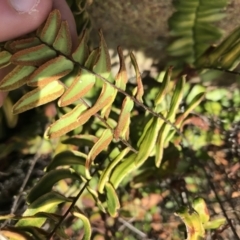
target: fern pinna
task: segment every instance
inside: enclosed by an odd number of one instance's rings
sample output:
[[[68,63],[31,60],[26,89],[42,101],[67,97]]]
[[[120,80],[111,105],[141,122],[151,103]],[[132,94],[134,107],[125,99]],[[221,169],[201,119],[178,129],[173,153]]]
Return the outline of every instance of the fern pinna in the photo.
[[[174,0],[173,3],[174,7],[176,10],[169,20],[169,24],[170,32],[171,36],[176,38],[170,45],[168,48],[168,51],[171,56],[181,57],[181,61],[189,64],[193,64],[209,47],[212,44],[219,40],[222,35],[222,30],[211,24],[222,19],[226,14],[220,11],[228,4],[226,0],[213,1],[203,0],[188,0],[184,1],[180,0]]]
[[[175,83],[171,79],[172,67],[167,70],[163,78],[157,85],[156,91],[150,108],[144,102],[144,87],[141,79],[141,75],[134,54],[129,54],[136,73],[136,87],[127,87],[128,79],[122,51],[119,46],[118,51],[120,63],[119,71],[115,77],[111,74],[111,63],[109,53],[101,31],[99,32],[100,44],[98,48],[89,51],[86,32],[82,32],[77,48],[72,52],[71,38],[67,22],[62,21],[59,10],[53,10],[47,20],[37,31],[35,35],[25,39],[14,40],[6,43],[1,47],[0,58],[0,66],[3,67],[9,64],[17,65],[0,83],[0,91],[10,91],[19,88],[25,84],[33,88],[21,97],[13,106],[13,113],[17,114],[58,99],[59,119],[52,123],[45,131],[45,138],[50,139],[62,137],[63,144],[76,145],[75,150],[69,149],[56,154],[52,161],[46,169],[46,174],[31,190],[27,198],[28,208],[12,230],[20,234],[26,233],[32,236],[39,234],[46,236],[52,235],[54,231],[50,233],[40,228],[47,219],[56,222],[61,222],[62,218],[53,214],[59,203],[73,202],[68,211],[83,221],[86,234],[84,239],[90,239],[91,235],[90,222],[74,205],[82,192],[82,189],[77,196],[71,198],[52,190],[54,184],[62,179],[68,178],[79,181],[95,200],[102,211],[107,211],[112,217],[117,216],[120,206],[116,189],[125,177],[145,163],[150,157],[154,157],[156,167],[160,167],[162,162],[164,149],[169,143],[176,132],[180,132],[181,127],[189,113],[199,104],[204,97],[204,93],[200,93],[194,96],[184,112],[179,112],[179,107],[184,95],[185,75]],[[143,121],[137,120],[136,107],[142,107],[146,112]],[[88,183],[94,178],[98,178],[98,189],[92,189]],[[92,92],[100,92],[95,103],[91,97]],[[96,128],[89,129],[88,125],[92,120]],[[120,109],[114,105],[116,101],[121,101]],[[80,147],[82,142],[86,143],[87,149]],[[72,136],[67,133],[80,129]],[[139,129],[135,134],[133,129]],[[136,126],[131,125],[133,120]],[[132,139],[131,134],[135,135]]]
[[[201,70],[205,68],[223,70],[233,70],[239,63],[240,44],[239,42],[240,30],[238,27],[218,45],[213,45],[221,38],[223,31],[212,24],[224,18],[225,14],[223,10],[227,5],[227,0],[222,0],[215,2],[204,0],[188,0],[184,1],[178,0],[174,0],[173,5],[176,10],[169,20],[170,35],[175,38],[168,48],[169,55],[179,58],[181,56],[181,62],[177,61],[177,64],[190,64],[192,68]]]

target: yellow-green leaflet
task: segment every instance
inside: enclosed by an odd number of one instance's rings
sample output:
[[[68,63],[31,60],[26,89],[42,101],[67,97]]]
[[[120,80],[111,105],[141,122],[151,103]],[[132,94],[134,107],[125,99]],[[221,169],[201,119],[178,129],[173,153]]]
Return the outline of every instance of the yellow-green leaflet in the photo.
[[[10,49],[15,53],[17,51],[23,50],[24,49],[33,47],[37,46],[41,44],[41,40],[40,42],[39,38],[35,37],[31,37],[29,38],[23,39],[12,41],[9,45]]]
[[[139,102],[143,102],[142,97],[144,93],[143,85],[142,83],[141,76],[137,62],[135,57],[133,53],[130,53],[130,55],[131,61],[134,67],[136,74],[137,89],[136,94],[136,98]]]
[[[105,118],[106,119],[108,118],[112,108],[112,105],[115,99],[118,92],[118,91],[108,84],[107,83],[103,83],[104,87],[103,85],[104,92],[102,96],[100,97],[108,98],[109,96],[109,100],[102,108],[101,113],[101,117]],[[111,79],[110,81],[112,82],[113,80],[112,76],[109,76],[108,80]]]
[[[240,42],[239,40],[236,44],[229,49],[228,50],[221,58],[220,62],[220,66],[224,69],[234,69],[236,66],[236,62],[237,64],[239,63],[240,49]]]
[[[8,229],[11,231],[17,231],[22,232],[20,231],[31,234],[31,235],[33,238],[30,239],[38,240],[47,239],[47,238],[49,234],[48,232],[38,227],[30,226],[13,227],[12,226]],[[18,238],[15,240],[19,240],[22,238]],[[12,237],[11,240],[13,240]],[[26,239],[28,239],[27,237]]]
[[[238,27],[216,47],[208,57],[210,66],[211,65],[214,64],[223,54],[228,52],[228,51],[233,45],[240,37],[240,27]]]
[[[3,50],[5,51],[0,51],[0,69],[10,64],[10,59],[12,55],[12,54],[7,51]]]
[[[202,223],[205,223],[209,221],[210,217],[210,216],[207,206],[206,201],[205,203],[204,199],[200,198],[195,198],[197,199],[194,199],[192,206],[198,213]]]
[[[135,162],[136,166],[141,166],[147,159],[153,150],[156,144],[156,142],[159,132],[161,125],[162,127],[163,120],[160,119],[156,117],[153,117],[152,123],[148,129],[142,141],[139,146],[139,150],[136,157]]]
[[[85,165],[87,169],[89,169],[92,163],[98,154],[105,149],[106,149],[111,142],[113,138],[113,135],[110,129],[105,129],[102,134],[100,138],[98,140],[94,145],[89,153],[86,161],[86,165]]]
[[[61,15],[59,10],[55,9],[49,15],[44,25],[39,28],[38,27],[37,34],[43,42],[48,43],[46,44],[52,45],[55,40],[59,29],[61,24]]]
[[[5,230],[5,229],[0,230],[0,234],[2,238],[3,236],[3,240],[11,239],[12,240],[34,240],[34,238],[33,238],[24,231],[16,228],[12,228],[8,229]]]
[[[30,77],[28,84],[30,86],[37,87],[43,86],[55,80],[57,80],[63,77],[72,71],[74,66],[73,62],[69,60],[65,57],[64,56],[60,56],[50,60],[39,67]]]
[[[36,70],[36,67],[30,66],[20,66],[18,65],[10,72],[0,81],[0,90],[9,91],[16,89],[17,89],[23,85],[29,80],[29,76]]]
[[[112,183],[113,187],[116,189],[117,189],[119,185],[124,178],[125,177],[137,167],[135,163],[136,154],[134,153],[133,153],[130,155],[114,168],[110,177],[110,181],[108,182]]]
[[[90,53],[84,65],[85,67],[91,70],[92,70],[96,62],[96,58],[97,60],[100,54],[99,49],[100,48],[97,48],[92,51]]]
[[[56,169],[46,173],[37,183],[31,190],[27,197],[27,202],[30,204],[34,202],[37,199],[48,192],[50,192],[54,184],[63,179],[69,178],[75,180],[81,180],[79,176],[73,169],[69,168],[67,169]]]
[[[45,212],[52,213],[56,211],[57,207],[57,205],[63,202],[71,202],[71,200],[60,194],[52,191],[41,196],[28,206],[28,208],[23,214],[23,216],[32,216],[39,212]],[[24,219],[19,220],[16,224],[15,226],[30,226],[41,227],[47,219],[47,217],[45,218],[40,217],[36,216],[36,218]]]
[[[86,40],[87,36],[86,37],[87,33],[85,30],[82,34],[81,38],[79,42],[79,44],[75,51],[72,53],[72,57],[74,60],[75,61],[81,64],[82,65],[84,64],[87,59],[89,55],[89,50],[87,44],[87,38]]]
[[[118,73],[116,77],[116,86],[123,90],[127,89],[126,88],[126,85],[128,81],[128,79],[126,67],[123,54],[121,47],[118,47],[117,49],[119,57],[120,67]]]
[[[105,168],[100,177],[98,185],[98,191],[101,193],[103,193],[104,189],[104,187],[109,180],[110,176],[111,173],[114,168],[119,162],[123,160],[127,153],[129,153],[130,149],[131,148],[126,148],[120,152],[111,162],[108,166],[109,167]]]
[[[199,13],[198,21],[204,23],[208,23],[217,21],[223,19],[226,15],[225,13],[221,13],[217,12],[220,10],[212,9],[210,10],[206,10],[200,14]]]
[[[174,54],[174,56],[179,56],[183,54],[187,46],[192,45],[192,39],[188,38],[181,38],[175,41],[168,47],[168,51],[172,54]]]
[[[69,29],[68,22],[67,21],[63,21],[62,20],[61,25],[55,40],[53,44],[54,49],[55,49],[67,56],[68,56],[71,54],[72,50],[72,43],[71,34]]]
[[[68,113],[64,115],[58,120],[49,126],[46,131],[44,135],[47,138],[56,138],[61,136],[68,132],[69,132],[81,125],[83,125],[81,123],[77,121],[78,116],[84,111],[88,108],[86,106],[82,104],[78,104],[75,108]]]
[[[123,138],[124,140],[128,140],[129,136],[130,117],[131,113],[131,112],[134,106],[134,102],[128,97],[126,97],[123,102],[118,122],[116,127],[114,131],[114,137],[117,141],[119,138]]]
[[[151,124],[152,125],[154,119],[152,116],[145,125],[145,126],[141,135],[137,143],[138,149],[144,139],[145,137],[145,136],[150,128]]]
[[[3,104],[2,108],[6,119],[6,122],[9,128],[13,128],[17,125],[18,119],[18,115],[14,115],[12,112],[13,103],[12,102],[11,98],[8,96],[7,96],[3,103]]]
[[[175,116],[179,107],[180,102],[181,104],[184,89],[184,85],[186,81],[185,78],[187,76],[183,76],[179,81],[178,79],[177,85],[175,87],[174,94],[173,94],[171,102],[169,111],[167,115],[167,119],[171,121],[173,121],[175,118]],[[170,126],[169,123],[168,125]]]
[[[89,240],[91,239],[92,231],[91,225],[88,218],[82,214],[76,211],[72,211],[74,212],[72,214],[76,217],[77,217],[82,220],[84,229],[84,235],[82,239],[83,240]]]
[[[216,29],[216,27],[209,25],[202,21],[202,19],[200,16],[198,23],[195,25],[198,30],[198,34],[199,34],[198,39],[198,41],[208,42],[212,41],[218,37],[221,37],[223,33],[224,32],[220,29]],[[206,49],[206,47],[196,46],[203,54]],[[208,18],[212,18],[214,16],[211,16]],[[200,34],[199,33],[203,33],[202,35]],[[215,20],[217,20],[216,18]],[[213,34],[210,34],[211,33]]]
[[[77,166],[77,172],[83,180],[86,179],[90,179],[91,177],[89,172],[87,168],[86,170],[85,164],[86,164],[87,155],[81,152],[72,150],[73,151],[68,150],[66,151],[60,152],[60,153],[56,155],[48,166],[47,165],[46,171],[51,171],[51,170],[56,168],[59,166],[70,165],[72,166],[73,165]]]
[[[63,77],[61,78],[61,82],[64,83],[65,87],[66,85],[66,90],[68,89],[73,82],[79,69],[79,67],[75,65],[74,66],[74,67],[72,71]]]
[[[195,211],[189,211],[189,209],[185,207],[182,207],[175,215],[181,218],[184,223],[185,224],[188,236],[187,236],[189,240],[194,240],[205,239],[205,230],[201,221],[199,214]]]
[[[155,99],[155,105],[161,104],[162,101],[165,96],[166,93],[168,88],[169,83],[170,83],[172,71],[172,67],[170,67],[166,72],[163,79],[162,83],[157,96]]]
[[[59,100],[58,104],[62,107],[71,104],[76,101],[85,96],[88,92],[92,88],[95,83],[95,75],[94,75],[88,71],[85,71],[87,70],[77,68],[75,71],[75,77],[73,82],[70,86],[65,92]]]
[[[181,127],[184,121],[195,107],[199,105],[202,100],[204,99],[205,95],[205,93],[200,93],[196,95],[191,102],[187,107],[185,111],[177,116],[175,123],[175,126],[179,128],[180,127]],[[176,131],[173,129],[171,129],[168,134],[165,140],[167,142],[169,142],[172,138],[174,135]],[[159,150],[158,148],[157,152]],[[157,159],[156,161],[158,162]]]
[[[167,115],[167,119],[172,122],[175,120],[175,117],[179,108],[179,104],[181,103],[183,94],[185,81],[185,77],[182,77],[178,82],[175,88],[174,94],[173,94],[171,102],[169,111]],[[160,167],[161,161],[162,161],[164,145],[169,143],[166,140],[166,139],[171,140],[169,139],[168,139],[168,135],[171,129],[171,127],[169,124],[165,123],[161,126],[161,128],[159,134],[157,138],[156,145],[156,150],[155,163],[157,167]]]
[[[94,106],[89,109],[81,114],[78,118],[79,123],[84,124],[88,121],[90,117],[97,113],[98,111],[103,109],[114,101],[114,88],[108,84],[104,83],[102,89],[101,93]]]
[[[117,193],[116,192],[116,191],[111,183],[106,183],[105,187],[106,197],[107,209],[109,213],[112,217],[116,217],[118,214],[118,210],[120,209],[120,205]]]
[[[29,66],[40,66],[49,60],[55,57],[56,57],[57,53],[53,49],[48,46],[44,44],[43,44],[29,48],[21,50],[12,55],[11,60],[10,58],[11,63],[18,65]]]
[[[93,66],[93,71],[99,74],[103,77],[107,79],[108,79],[111,71],[111,65],[110,58],[107,46],[105,41],[103,37],[102,31],[99,31],[100,41],[100,46],[99,53],[100,53],[98,57],[94,67]]]
[[[94,190],[89,187],[87,187],[88,192],[89,192],[97,204],[98,207],[100,211],[103,211],[101,212],[106,213],[105,207],[104,206],[102,202],[100,201],[98,192]]]
[[[187,107],[185,111],[178,116],[175,122],[175,125],[178,127],[180,127],[184,119],[187,118],[187,117],[195,107],[199,105],[200,102],[204,99],[205,95],[205,93],[200,93],[196,95],[191,102]]]
[[[13,107],[13,113],[16,114],[23,112],[36,107],[44,104],[54,100],[61,96],[65,89],[61,82],[57,81],[53,81],[45,86],[40,87],[33,90],[25,94],[22,98],[17,101]]]
[[[105,106],[102,107],[101,114],[102,117],[107,119],[111,111],[112,105],[115,99],[118,92],[117,90],[112,87],[108,84],[104,82],[103,85],[103,90],[105,91],[100,94],[105,97],[108,97],[109,95],[109,100],[110,101],[106,102]],[[118,48],[119,55],[120,61],[120,68],[118,73],[116,77],[116,86],[121,87],[119,88],[125,89],[127,80],[126,69],[123,57],[123,55],[120,48]],[[114,80],[111,75],[108,79],[111,82],[115,81]],[[101,94],[103,93],[103,95]]]
[[[156,167],[160,167],[163,156],[164,149],[164,145],[167,144],[166,138],[167,138],[169,133],[171,129],[171,126],[167,125],[169,124],[164,123],[161,128],[158,136],[156,142],[156,148],[155,161]]]
[[[62,143],[65,144],[69,144],[74,145],[80,147],[91,147],[96,143],[98,139],[99,138],[94,135],[86,134],[79,134],[81,135],[76,135],[72,137],[68,138],[64,140],[62,140]]]
[[[49,171],[54,169],[58,167],[58,166],[71,165],[81,165],[85,166],[85,163],[87,156],[86,154],[76,151],[72,150],[73,151],[67,150],[59,153],[55,156],[48,166],[47,165],[46,171]]]
[[[227,221],[225,217],[221,217],[214,219],[208,222],[204,223],[204,227],[206,230],[211,229],[219,229],[220,227],[225,225],[226,223],[227,225]]]

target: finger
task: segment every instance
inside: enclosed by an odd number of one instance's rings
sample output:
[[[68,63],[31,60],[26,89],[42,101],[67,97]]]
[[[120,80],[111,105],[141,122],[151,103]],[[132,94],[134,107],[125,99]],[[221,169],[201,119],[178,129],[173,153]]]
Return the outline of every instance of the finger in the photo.
[[[65,0],[53,0],[53,2],[53,6],[51,3],[51,7],[54,9],[59,9],[63,20],[67,20],[69,25],[70,30],[73,44],[73,50],[77,47],[78,39],[78,38],[75,21],[71,11],[67,4]],[[41,12],[46,11],[47,14],[43,14],[44,16],[43,21],[40,17],[37,17],[39,22],[34,28],[26,28],[29,30],[24,32],[26,33],[30,32],[36,29],[47,17],[51,9],[50,10],[45,5],[44,10],[40,8],[44,6],[41,5],[41,3],[46,1],[51,2],[52,2],[52,1],[46,0],[41,0],[37,6],[35,6],[35,10],[34,9],[30,10],[33,12],[28,13],[28,17],[36,17],[32,15],[34,10]],[[0,69],[0,80],[3,79],[6,74],[13,69],[13,66],[9,66],[8,68]],[[2,92],[0,92],[0,107],[1,107],[6,96],[6,93]],[[15,34],[13,38],[23,35],[19,32],[19,35]],[[8,36],[13,36],[13,34],[9,33]],[[18,14],[22,15],[26,15],[23,13],[18,13]],[[1,22],[0,24],[0,34],[1,32]],[[0,41],[4,41],[5,40],[1,40],[1,34],[0,36]],[[13,37],[9,38],[6,38],[7,41]],[[0,3],[0,9],[3,9],[1,7],[1,1]],[[19,2],[21,1],[19,0],[15,0]],[[27,0],[30,1],[35,1],[33,0]],[[0,14],[0,18],[2,17]],[[37,21],[36,18],[35,21]],[[0,11],[1,14],[1,10]]]
[[[36,29],[46,18],[52,8],[52,0],[5,0],[0,2],[0,42],[6,41],[20,36],[30,32]]]
[[[20,36],[30,32],[36,29],[40,25],[41,25],[48,15],[52,8],[52,0],[8,0],[0,1],[0,42],[6,41]],[[14,66],[9,66],[0,70],[0,80],[4,78],[4,76],[12,70]],[[4,100],[7,96],[7,92],[0,92],[0,108],[3,104]]]

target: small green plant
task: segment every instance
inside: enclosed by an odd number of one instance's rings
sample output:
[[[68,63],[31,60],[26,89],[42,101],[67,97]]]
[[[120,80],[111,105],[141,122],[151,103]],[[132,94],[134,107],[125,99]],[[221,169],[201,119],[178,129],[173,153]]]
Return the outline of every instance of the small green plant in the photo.
[[[210,218],[209,211],[205,202],[203,198],[198,198],[193,201],[191,208],[187,207],[183,207],[175,214],[180,217],[184,223],[186,227],[187,236],[187,240],[195,240],[206,239],[206,230],[208,230],[213,229],[211,230],[217,229],[225,224],[226,224],[226,219],[223,217],[212,220],[210,220]]]

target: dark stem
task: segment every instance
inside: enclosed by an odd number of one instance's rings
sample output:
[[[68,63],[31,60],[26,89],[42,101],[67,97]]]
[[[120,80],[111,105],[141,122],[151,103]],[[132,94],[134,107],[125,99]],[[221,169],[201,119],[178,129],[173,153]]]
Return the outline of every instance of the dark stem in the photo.
[[[54,228],[48,236],[48,239],[51,239],[56,231],[61,225],[66,218],[67,216],[71,211],[74,207],[79,198],[87,187],[89,183],[91,180],[92,179],[88,179],[82,188],[72,202],[68,209],[65,213],[61,218],[59,222],[56,224]],[[94,176],[99,170],[97,167],[94,172],[93,171],[92,176]],[[99,168],[101,165],[100,163]]]

